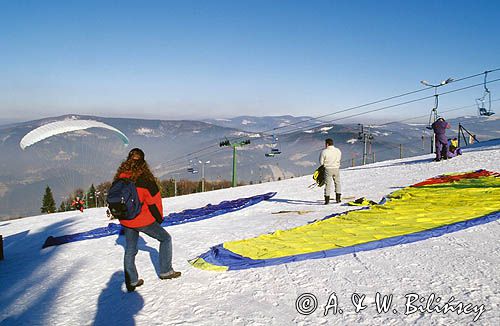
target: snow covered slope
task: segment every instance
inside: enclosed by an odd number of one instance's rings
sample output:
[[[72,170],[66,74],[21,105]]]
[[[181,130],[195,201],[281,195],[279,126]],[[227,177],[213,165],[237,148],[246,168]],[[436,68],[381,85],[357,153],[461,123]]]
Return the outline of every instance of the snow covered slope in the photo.
[[[333,213],[353,209],[343,205],[322,205],[322,188],[308,189],[313,180],[308,176],[287,180],[164,199],[165,214],[233,199],[276,191],[277,195],[272,199],[238,211],[201,221],[166,228],[173,237],[174,255],[174,268],[183,272],[181,279],[161,281],[158,277],[158,248],[156,240],[142,235],[136,264],[145,284],[133,293],[126,293],[123,281],[123,266],[124,238],[113,236],[40,249],[46,238],[91,230],[108,224],[104,209],[88,209],[84,213],[70,212],[36,216],[0,223],[0,233],[4,238],[5,260],[0,261],[0,325],[170,325],[174,324],[197,325],[395,325],[407,324],[426,325],[470,324],[478,316],[477,325],[500,325],[500,221],[494,222],[419,242],[331,258],[311,260],[269,267],[229,272],[213,272],[196,269],[186,262],[217,244],[299,226]],[[491,142],[486,145],[465,150],[463,156],[441,162],[431,162],[431,155],[391,161],[342,170],[343,197],[365,197],[377,201],[383,196],[398,189],[441,174],[482,169],[500,172],[500,142]],[[392,296],[392,305],[387,313],[378,313],[376,307],[377,292],[381,296]],[[450,307],[460,307],[460,301],[466,313],[438,312],[448,302]],[[340,310],[330,309],[325,313],[327,302],[334,303],[336,298]],[[417,303],[406,305],[419,295],[421,311],[416,311]],[[352,300],[365,307],[357,312]],[[281,211],[302,211],[302,215],[295,212],[272,214]],[[297,312],[296,302],[303,314]]]

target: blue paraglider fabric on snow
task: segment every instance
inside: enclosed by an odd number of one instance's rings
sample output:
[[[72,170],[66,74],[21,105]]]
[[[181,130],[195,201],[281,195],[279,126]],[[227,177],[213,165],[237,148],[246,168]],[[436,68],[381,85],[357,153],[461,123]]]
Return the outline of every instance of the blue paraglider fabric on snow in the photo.
[[[224,201],[218,204],[214,205],[209,204],[204,207],[193,209],[188,209],[178,213],[171,213],[165,217],[162,226],[168,226],[181,224],[198,221],[221,215],[242,209],[256,204],[264,200],[267,200],[276,195],[276,192],[271,192],[246,198],[241,198],[229,201]],[[103,227],[80,233],[55,237],[49,236],[46,240],[42,247],[43,248],[62,244],[90,239],[100,238],[116,234],[121,234],[123,233],[121,225],[116,223],[109,223],[107,227]]]
[[[113,223],[109,223],[107,227],[103,227],[88,231],[80,233],[62,236],[56,237],[49,236],[46,240],[42,247],[42,249],[47,247],[54,246],[71,242],[104,237],[112,235],[117,234],[123,233],[122,228],[120,224]]]
[[[273,197],[277,193],[275,192],[268,193],[247,198],[242,198],[230,201],[224,201],[216,205],[209,204],[203,207],[194,209],[188,209],[178,213],[171,213],[163,220],[162,226],[167,226],[180,224],[202,220],[245,208],[256,204],[263,200],[267,200]]]

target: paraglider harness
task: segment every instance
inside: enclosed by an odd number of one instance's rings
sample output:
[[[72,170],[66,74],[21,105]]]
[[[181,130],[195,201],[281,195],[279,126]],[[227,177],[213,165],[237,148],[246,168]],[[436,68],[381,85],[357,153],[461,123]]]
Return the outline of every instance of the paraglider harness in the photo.
[[[142,206],[140,201],[135,183],[131,179],[125,178],[119,178],[113,182],[108,192],[107,202],[110,213],[114,218],[122,220],[132,220],[140,213]]]
[[[316,182],[308,187],[311,188],[315,186],[322,187],[325,183],[325,168],[322,164],[321,166],[317,168],[313,174],[313,180]]]

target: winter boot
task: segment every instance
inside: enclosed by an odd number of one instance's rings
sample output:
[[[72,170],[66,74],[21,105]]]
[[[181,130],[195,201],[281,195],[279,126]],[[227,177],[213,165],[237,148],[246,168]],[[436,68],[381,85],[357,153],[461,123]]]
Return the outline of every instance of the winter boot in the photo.
[[[330,198],[330,196],[324,196],[325,201],[325,205],[329,204]]]
[[[159,278],[162,279],[172,279],[177,278],[181,276],[181,272],[176,271],[172,270],[172,271],[165,273],[159,275]]]
[[[339,203],[341,202],[341,194],[340,193],[336,193],[336,202]]]
[[[140,279],[134,284],[126,282],[126,287],[128,292],[132,292],[135,291],[135,288],[140,286],[144,284],[144,283],[143,279]]]

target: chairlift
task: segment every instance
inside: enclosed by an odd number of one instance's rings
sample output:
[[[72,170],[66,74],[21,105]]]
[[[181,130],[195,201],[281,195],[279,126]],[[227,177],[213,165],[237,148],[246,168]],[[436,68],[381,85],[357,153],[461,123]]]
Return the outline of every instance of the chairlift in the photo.
[[[480,116],[490,116],[494,114],[495,113],[491,111],[491,93],[487,87],[486,84],[487,77],[488,71],[485,71],[484,82],[484,92],[482,97],[475,100],[478,107],[478,112]],[[485,100],[487,96],[488,98],[488,109],[486,109],[485,104]]]
[[[429,117],[428,125],[426,127],[427,129],[432,130],[433,130],[432,125],[438,118],[437,105],[438,107],[438,95],[436,95],[435,98],[435,107],[432,109],[430,114]]]
[[[187,172],[189,173],[193,173],[194,174],[199,172],[196,170],[195,169],[193,166],[193,161],[191,160],[189,160],[188,165]]]
[[[272,138],[273,136],[273,141],[271,145],[272,147],[270,151],[264,155],[267,157],[273,157],[282,153],[280,147],[278,137],[276,137],[273,133]]]
[[[434,89],[434,93],[435,103],[433,108],[430,113],[428,125],[426,127],[427,129],[432,130],[432,124],[436,121],[438,117],[439,95],[437,92],[438,88],[454,81],[452,78],[447,78],[446,80],[442,81],[438,84],[437,85],[431,84],[424,80],[421,81],[421,84],[435,88]]]

